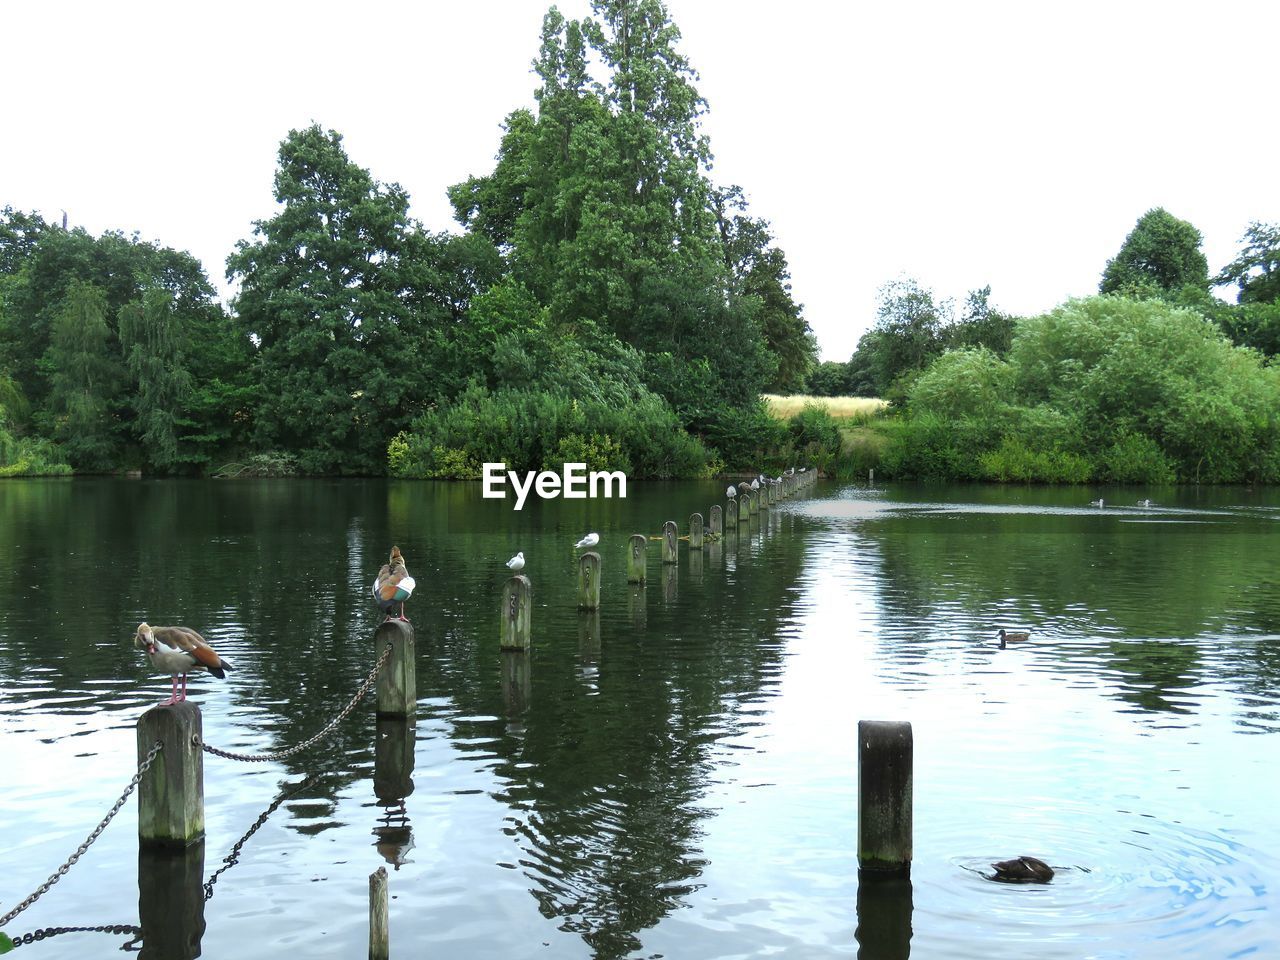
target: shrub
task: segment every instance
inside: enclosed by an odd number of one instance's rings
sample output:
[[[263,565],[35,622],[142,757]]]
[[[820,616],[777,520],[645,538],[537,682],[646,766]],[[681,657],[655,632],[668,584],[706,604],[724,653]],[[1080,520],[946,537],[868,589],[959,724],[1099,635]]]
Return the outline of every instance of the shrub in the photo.
[[[1098,479],[1113,483],[1126,484],[1167,484],[1175,481],[1175,471],[1172,462],[1164,455],[1155,440],[1140,434],[1126,432],[1097,456]]]

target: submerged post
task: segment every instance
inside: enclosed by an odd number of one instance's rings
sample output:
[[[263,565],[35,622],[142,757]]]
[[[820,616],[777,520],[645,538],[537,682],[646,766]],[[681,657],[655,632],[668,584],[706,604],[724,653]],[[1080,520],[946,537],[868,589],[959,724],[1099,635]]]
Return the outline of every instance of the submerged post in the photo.
[[[678,527],[674,521],[666,521],[663,527],[662,550],[662,564],[678,564]]]
[[[709,511],[710,533],[715,536],[719,536],[723,535],[723,511],[719,504],[712,506]]]
[[[369,878],[369,960],[389,960],[388,876],[385,866],[379,868]]]
[[[391,644],[391,652],[377,679],[377,705],[376,712],[378,716],[406,718],[414,715],[416,706],[416,651],[413,627],[406,621],[392,619],[382,622],[375,634],[375,656],[380,657],[387,644]]]
[[[601,558],[598,552],[590,551],[581,555],[579,559],[578,598],[578,609],[593,610],[600,609],[600,570]]]
[[[505,585],[501,609],[501,631],[500,648],[506,650],[528,650],[531,645],[531,583],[525,575],[517,575],[510,578]]]
[[[181,701],[175,704],[156,706],[146,711],[137,721],[137,748],[139,765],[158,740],[163,746],[140,782],[138,790],[138,824],[139,840],[142,845],[184,847],[202,839],[204,834],[202,719],[198,707],[190,701]]]
[[[700,550],[703,548],[704,535],[704,524],[702,515],[696,512],[690,516],[689,525],[689,550]]]
[[[629,583],[644,583],[646,579],[646,567],[648,538],[643,534],[636,534],[631,536],[628,551],[627,579]]]
[[[883,875],[909,875],[912,854],[912,784],[913,744],[911,723],[902,721],[865,721],[858,722],[859,757],[858,855],[860,871]]]

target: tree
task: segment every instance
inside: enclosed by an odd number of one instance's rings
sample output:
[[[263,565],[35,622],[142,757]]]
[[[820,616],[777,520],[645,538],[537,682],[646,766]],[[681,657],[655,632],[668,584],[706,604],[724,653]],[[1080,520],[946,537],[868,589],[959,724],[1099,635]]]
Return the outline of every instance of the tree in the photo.
[[[142,301],[129,304],[120,310],[119,334],[127,368],[138,384],[133,402],[135,413],[134,432],[143,443],[146,462],[161,470],[171,470],[179,461],[178,426],[180,405],[191,389],[192,379],[186,368],[184,354],[185,334],[180,319],[175,313],[173,295],[160,287],[145,291]]]
[[[1175,293],[1185,286],[1206,291],[1209,285],[1207,261],[1200,248],[1203,239],[1199,230],[1189,223],[1174,217],[1162,208],[1154,208],[1140,217],[1116,256],[1106,264],[1099,292],[1158,297]]]
[[[241,281],[235,304],[244,330],[258,345],[252,374],[258,393],[254,436],[257,444],[294,453],[305,472],[381,473],[388,440],[404,428],[427,391],[433,365],[427,330],[445,318],[428,314],[422,295],[422,249],[431,244],[408,221],[408,194],[397,184],[383,185],[347,158],[340,134],[314,126],[290,132],[280,147],[274,194],[282,208],[273,218],[255,223],[256,241],[241,241],[227,263],[228,278]]]
[[[1224,268],[1214,280],[1214,285],[1239,284],[1237,303],[1269,304],[1280,301],[1280,225],[1252,222],[1241,239],[1244,246],[1239,256]]]
[[[946,338],[949,348],[984,347],[1001,357],[1007,354],[1012,342],[1015,324],[1015,318],[990,306],[990,285],[969,292],[961,319],[946,331]]]
[[[48,371],[51,384],[50,403],[56,437],[62,444],[72,464],[77,470],[102,471],[112,467],[117,446],[110,413],[120,382],[119,364],[108,353],[109,332],[106,321],[107,299],[104,291],[90,283],[75,281],[71,285],[56,315],[43,366]]]
[[[879,395],[885,395],[895,383],[905,381],[920,371],[945,349],[944,332],[951,320],[952,306],[950,301],[935,302],[933,293],[911,278],[902,278],[882,285],[879,294],[880,301],[874,332],[878,335],[867,344],[874,349],[870,359]]]

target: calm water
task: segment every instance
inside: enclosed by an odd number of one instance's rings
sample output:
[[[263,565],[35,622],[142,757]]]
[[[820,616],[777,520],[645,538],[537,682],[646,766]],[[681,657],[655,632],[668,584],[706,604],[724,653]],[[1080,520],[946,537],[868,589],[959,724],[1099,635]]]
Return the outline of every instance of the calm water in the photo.
[[[203,631],[235,669],[227,681],[194,680],[207,743],[239,751],[273,751],[304,741],[344,705],[370,666],[376,614],[366,589],[394,541],[420,584],[408,607],[418,638],[418,721],[407,739],[362,707],[326,742],[283,763],[247,764],[205,757],[207,838],[195,882],[220,870],[204,908],[203,956],[236,958],[364,956],[368,875],[383,863],[390,869],[392,955],[451,958],[902,958],[926,959],[1028,952],[1040,959],[1280,957],[1280,494],[1233,490],[1150,492],[1158,507],[1088,508],[1099,492],[979,487],[817,487],[701,556],[684,551],[674,581],[664,578],[654,545],[645,590],[625,585],[625,538],[711,506],[723,484],[634,484],[626,501],[534,503],[518,514],[473,486],[384,482],[0,482],[0,915],[33,890],[69,855],[119,795],[136,767],[134,721],[169,690],[130,643],[137,622],[184,623]],[[910,719],[915,737],[915,863],[906,891],[859,890],[856,874],[856,723],[858,719]],[[131,801],[83,860],[7,930],[140,922],[136,816]],[[497,609],[506,558],[523,549],[535,590],[534,645],[527,707],[503,679]],[[596,619],[574,610],[574,541],[590,529],[602,533],[604,607]],[[21,947],[23,957],[114,956],[130,936],[75,932]],[[982,878],[989,860],[1034,853],[1060,869],[1050,886],[1003,886]],[[1033,628],[1032,643],[1001,652],[993,640],[998,626]],[[193,956],[159,944],[175,932],[154,928],[150,956]],[[1129,504],[1149,491],[1100,491]]]

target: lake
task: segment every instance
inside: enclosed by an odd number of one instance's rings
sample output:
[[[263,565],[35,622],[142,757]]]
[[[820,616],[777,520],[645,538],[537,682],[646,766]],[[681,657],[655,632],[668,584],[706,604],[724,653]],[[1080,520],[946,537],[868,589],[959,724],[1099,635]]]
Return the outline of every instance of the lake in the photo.
[[[372,666],[378,614],[367,590],[394,542],[419,584],[405,611],[416,629],[418,710],[415,725],[378,723],[365,702],[324,741],[282,762],[246,763],[205,756],[206,840],[191,877],[208,882],[202,929],[153,929],[143,956],[184,935],[208,957],[356,957],[366,952],[368,875],[384,864],[390,875],[393,958],[901,958],[971,958],[1022,952],[1040,959],[1280,957],[1280,492],[1216,488],[1148,490],[819,484],[699,554],[681,546],[678,569],[665,576],[653,541],[644,589],[625,583],[626,540],[721,502],[723,483],[632,483],[625,501],[483,501],[479,485],[385,481],[0,481],[0,915],[10,910],[62,864],[117,799],[136,770],[135,721],[170,690],[131,643],[137,623],[186,624],[205,634],[235,671],[191,681],[208,744],[239,752],[273,752],[305,741],[343,708]],[[859,889],[857,865],[857,720],[910,720],[914,737],[914,860],[909,887]],[[81,862],[5,930],[12,936],[41,928],[140,923],[136,803],[132,798]],[[506,683],[498,645],[503,563],[521,549],[533,587],[533,641],[527,688]],[[22,957],[83,958],[139,949],[134,933],[69,932],[20,947]],[[603,609],[595,616],[576,611],[574,542],[590,530],[601,534]],[[1058,868],[1047,886],[991,883],[990,862],[1030,853]],[[1031,629],[1031,642],[998,649],[999,627]],[[385,753],[399,750],[403,765],[388,776]]]

